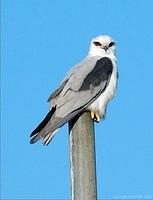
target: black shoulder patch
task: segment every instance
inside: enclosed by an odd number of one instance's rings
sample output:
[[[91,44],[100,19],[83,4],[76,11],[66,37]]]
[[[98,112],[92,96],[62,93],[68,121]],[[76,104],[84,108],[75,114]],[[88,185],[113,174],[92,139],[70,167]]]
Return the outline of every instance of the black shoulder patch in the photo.
[[[87,90],[91,88],[89,87],[95,87],[99,85],[103,82],[107,82],[107,84],[106,84],[107,86],[109,79],[110,81],[110,77],[112,73],[113,67],[113,65],[111,61],[108,57],[104,57],[102,58],[97,61],[95,66],[92,71],[88,74],[84,80],[82,85],[81,86],[79,90],[81,91],[82,90]]]

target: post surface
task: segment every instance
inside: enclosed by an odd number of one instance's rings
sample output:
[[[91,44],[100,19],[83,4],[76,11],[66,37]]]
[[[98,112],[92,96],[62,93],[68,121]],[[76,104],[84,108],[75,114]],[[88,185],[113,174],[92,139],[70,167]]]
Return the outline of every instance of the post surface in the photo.
[[[71,171],[71,178],[72,196],[72,200],[96,200],[97,198],[96,185],[96,167],[95,152],[95,148],[94,127],[94,123],[90,116],[90,112],[85,112],[80,116],[76,118],[75,118],[69,123],[70,137],[70,149]]]

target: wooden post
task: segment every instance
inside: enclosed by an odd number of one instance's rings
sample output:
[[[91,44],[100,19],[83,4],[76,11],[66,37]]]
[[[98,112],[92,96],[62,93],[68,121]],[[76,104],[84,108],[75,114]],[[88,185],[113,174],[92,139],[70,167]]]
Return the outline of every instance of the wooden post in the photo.
[[[71,180],[72,196],[72,200],[96,200],[97,198],[96,185],[96,169],[95,152],[95,148],[94,127],[94,123],[90,116],[90,112],[85,112],[80,116],[76,117],[69,123],[70,139],[70,150],[71,172]]]

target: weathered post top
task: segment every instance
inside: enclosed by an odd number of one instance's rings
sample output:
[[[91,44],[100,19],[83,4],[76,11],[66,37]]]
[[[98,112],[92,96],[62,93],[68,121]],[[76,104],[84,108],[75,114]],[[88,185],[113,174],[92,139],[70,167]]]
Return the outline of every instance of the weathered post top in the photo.
[[[71,172],[71,180],[72,196],[72,200],[96,200],[97,198],[96,185],[96,169],[95,152],[95,148],[94,127],[94,123],[90,116],[90,112],[86,112],[79,116],[75,117],[69,124],[70,136],[70,150]]]

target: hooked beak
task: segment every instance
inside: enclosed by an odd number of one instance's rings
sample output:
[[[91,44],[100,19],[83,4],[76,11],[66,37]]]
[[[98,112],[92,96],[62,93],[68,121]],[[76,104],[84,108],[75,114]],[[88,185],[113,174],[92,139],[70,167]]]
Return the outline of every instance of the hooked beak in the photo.
[[[108,46],[104,46],[103,48],[106,52],[108,50]]]

